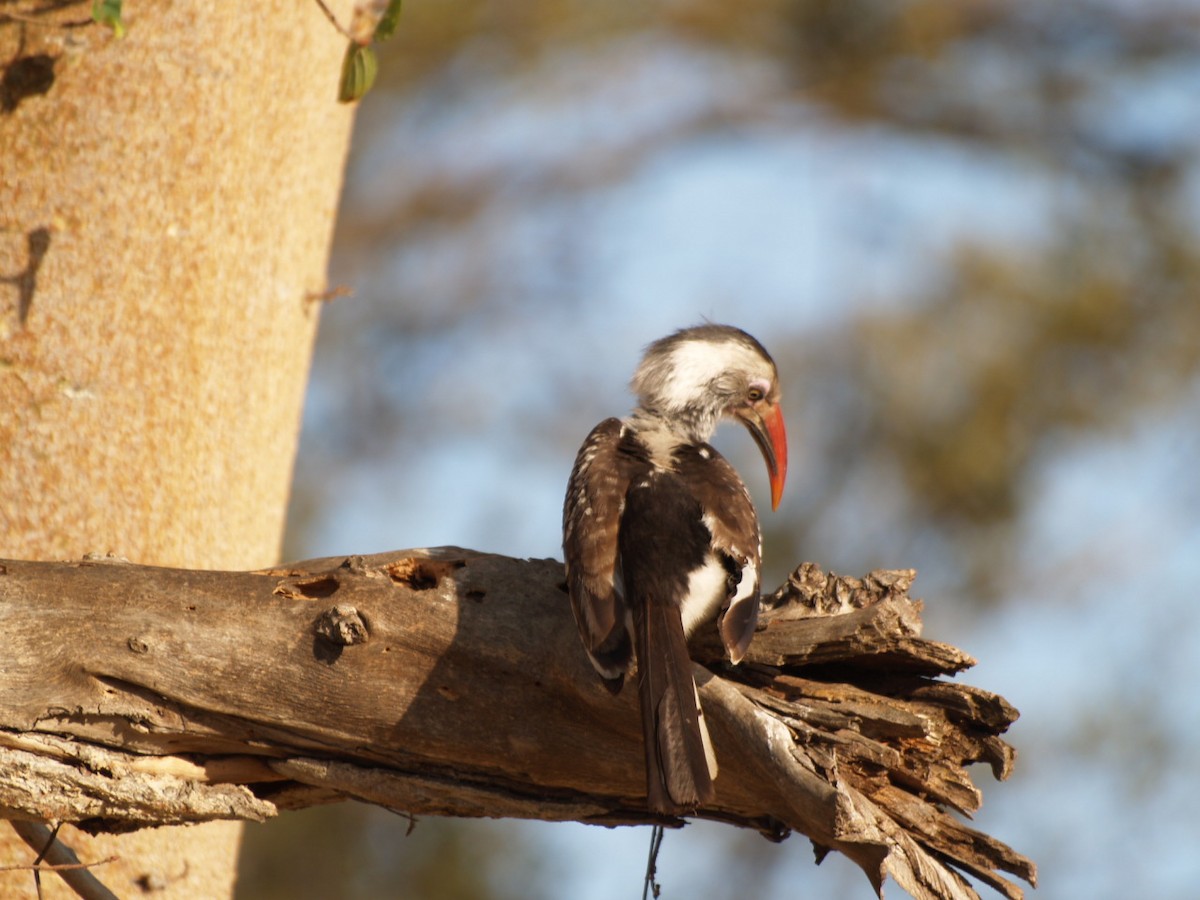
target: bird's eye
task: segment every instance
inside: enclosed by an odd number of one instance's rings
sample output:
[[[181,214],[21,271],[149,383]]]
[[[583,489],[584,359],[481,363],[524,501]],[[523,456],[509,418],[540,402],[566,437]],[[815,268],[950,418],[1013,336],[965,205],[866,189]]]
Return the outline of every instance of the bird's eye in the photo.
[[[762,388],[754,386],[749,388],[747,395],[749,400],[752,402],[757,402],[763,399],[765,395],[764,391]]]

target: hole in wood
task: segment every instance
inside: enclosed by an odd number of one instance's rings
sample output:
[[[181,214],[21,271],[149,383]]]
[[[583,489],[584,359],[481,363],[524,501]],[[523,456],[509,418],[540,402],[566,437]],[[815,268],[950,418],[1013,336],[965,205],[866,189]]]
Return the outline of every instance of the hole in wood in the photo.
[[[465,565],[463,560],[451,560],[447,561],[413,558],[405,558],[384,566],[384,570],[394,582],[417,591],[429,590],[435,588],[443,577],[449,575],[452,571]]]
[[[338,580],[329,574],[305,579],[297,579],[281,582],[272,593],[294,599],[325,599],[334,594],[339,588]]]

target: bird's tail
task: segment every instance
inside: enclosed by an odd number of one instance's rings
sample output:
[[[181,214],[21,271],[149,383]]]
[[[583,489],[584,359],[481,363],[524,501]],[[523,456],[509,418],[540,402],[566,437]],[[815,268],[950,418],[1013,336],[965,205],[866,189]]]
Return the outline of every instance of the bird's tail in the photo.
[[[653,811],[670,815],[691,811],[713,799],[717,768],[707,727],[704,721],[680,614],[675,604],[648,596],[645,603],[635,604],[635,627],[639,696],[642,716],[649,806]]]

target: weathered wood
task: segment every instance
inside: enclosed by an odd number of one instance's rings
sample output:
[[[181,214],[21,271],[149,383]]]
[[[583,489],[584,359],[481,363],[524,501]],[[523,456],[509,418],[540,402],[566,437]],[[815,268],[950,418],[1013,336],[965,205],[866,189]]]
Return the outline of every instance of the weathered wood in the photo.
[[[657,822],[646,810],[636,691],[612,697],[599,683],[579,646],[559,564],[446,548],[307,562],[264,571],[232,573],[142,567],[107,558],[65,563],[4,562],[0,568],[0,625],[6,648],[0,683],[0,806],[9,819],[70,821],[93,831],[224,818],[261,819],[281,810],[351,797],[411,814],[507,816],[613,824]],[[982,800],[965,767],[985,761],[1001,779],[1010,771],[1014,752],[1000,737],[1017,714],[1002,698],[940,678],[973,663],[964,653],[920,637],[920,604],[906,597],[913,573],[875,573],[862,580],[829,576],[807,563],[771,599],[745,664],[733,668],[712,651],[714,636],[698,636],[696,673],[720,763],[716,801],[696,815],[755,829],[776,840],[795,830],[859,863],[878,890],[888,874],[917,898],[976,897],[958,868],[1016,898],[1021,890],[998,872],[1034,882],[1034,864],[997,841],[963,826],[947,809],[973,812]]]

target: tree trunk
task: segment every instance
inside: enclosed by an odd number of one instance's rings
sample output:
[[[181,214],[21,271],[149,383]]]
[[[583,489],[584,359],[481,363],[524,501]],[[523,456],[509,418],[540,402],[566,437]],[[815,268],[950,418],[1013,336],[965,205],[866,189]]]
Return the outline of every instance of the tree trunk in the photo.
[[[306,295],[322,289],[352,113],[333,102],[343,42],[313,3],[273,2],[247,4],[155,3],[128,0],[123,40],[88,20],[92,4],[8,3],[0,15],[0,555],[48,561],[108,551],[141,563],[195,567],[255,568],[275,561],[280,542],[316,312]],[[153,889],[162,898],[227,897],[234,881],[239,825],[225,822],[94,838],[66,827],[60,836],[86,862],[116,854],[120,860],[103,868],[104,881],[121,897]],[[5,825],[0,836],[0,865],[29,864],[35,853]],[[33,877],[27,872],[0,872],[0,896],[33,896]],[[42,878],[49,897],[69,893],[57,876]]]

